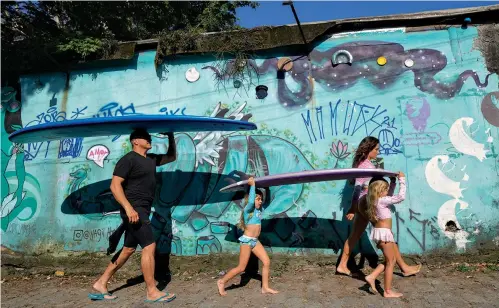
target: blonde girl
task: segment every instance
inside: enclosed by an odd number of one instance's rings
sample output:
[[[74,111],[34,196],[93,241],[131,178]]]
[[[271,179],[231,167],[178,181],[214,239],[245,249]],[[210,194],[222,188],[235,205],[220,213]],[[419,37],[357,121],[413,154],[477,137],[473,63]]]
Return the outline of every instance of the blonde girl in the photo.
[[[392,290],[393,269],[396,263],[396,246],[392,230],[392,220],[390,206],[401,202],[405,199],[406,187],[404,174],[400,171],[398,178],[400,186],[398,195],[393,196],[395,185],[395,179],[391,179],[390,186],[385,179],[381,178],[371,179],[366,198],[362,200],[359,205],[359,211],[364,217],[370,221],[373,226],[371,233],[371,239],[383,252],[385,261],[384,264],[379,264],[371,274],[365,277],[366,282],[370,285],[371,289],[376,293],[375,280],[384,270],[384,297],[400,297],[404,294]]]

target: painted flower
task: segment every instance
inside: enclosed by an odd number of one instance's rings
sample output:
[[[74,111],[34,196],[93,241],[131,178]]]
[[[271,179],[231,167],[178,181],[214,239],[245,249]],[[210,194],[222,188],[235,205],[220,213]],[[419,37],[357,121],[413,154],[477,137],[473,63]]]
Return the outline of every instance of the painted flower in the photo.
[[[344,159],[350,155],[352,153],[348,152],[348,143],[344,144],[343,143],[340,139],[336,145],[333,141],[333,143],[330,151],[333,156],[338,159]]]

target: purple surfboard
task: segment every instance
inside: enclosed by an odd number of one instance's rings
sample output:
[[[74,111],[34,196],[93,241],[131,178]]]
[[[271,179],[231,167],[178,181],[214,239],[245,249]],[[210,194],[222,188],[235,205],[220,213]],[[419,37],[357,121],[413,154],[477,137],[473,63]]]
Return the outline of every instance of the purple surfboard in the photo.
[[[350,168],[346,169],[336,169],[314,170],[305,171],[272,175],[254,178],[256,187],[266,187],[314,182],[337,180],[342,180],[363,177],[372,177],[376,176],[387,177],[396,177],[399,173],[380,169],[369,169]],[[228,192],[244,190],[247,185],[247,180],[242,180],[224,187],[219,192]]]

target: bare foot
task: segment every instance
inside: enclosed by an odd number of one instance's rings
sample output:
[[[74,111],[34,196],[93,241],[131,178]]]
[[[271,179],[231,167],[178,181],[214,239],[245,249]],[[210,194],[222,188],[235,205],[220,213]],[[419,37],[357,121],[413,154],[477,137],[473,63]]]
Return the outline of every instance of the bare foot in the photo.
[[[419,265],[410,266],[407,272],[403,272],[403,276],[406,277],[414,275],[418,273],[421,269],[422,265],[421,264],[417,264]]]
[[[113,299],[117,298],[117,296],[109,295],[108,293],[107,286],[103,285],[100,281],[98,281],[94,283],[93,288],[96,291],[102,294],[106,294],[104,296],[104,298],[109,299]]]
[[[225,290],[225,284],[220,278],[217,282],[218,290],[220,295],[223,296],[227,295],[227,292]]]
[[[147,296],[147,300],[150,301],[167,302],[173,300],[176,296],[175,294],[171,293],[167,293],[156,290],[158,291],[150,294],[148,292]]]
[[[352,276],[351,272],[348,269],[348,268],[337,267],[336,270],[336,274],[350,276]]]
[[[395,298],[402,297],[403,295],[402,293],[396,292],[392,290],[387,291],[386,289],[383,296],[386,298]]]
[[[372,275],[369,275],[365,277],[365,281],[369,284],[370,288],[372,291],[372,292],[377,294],[378,292],[376,288],[375,281],[377,280],[373,277],[370,276]]]
[[[270,288],[262,288],[262,294],[277,294],[280,292],[275,290],[274,290]]]

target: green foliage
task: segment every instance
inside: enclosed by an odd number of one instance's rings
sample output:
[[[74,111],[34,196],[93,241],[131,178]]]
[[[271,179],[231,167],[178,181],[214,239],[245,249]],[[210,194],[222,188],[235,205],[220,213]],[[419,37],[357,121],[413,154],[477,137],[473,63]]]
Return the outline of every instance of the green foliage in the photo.
[[[234,30],[236,27],[237,18],[236,17],[236,8],[249,6],[252,8],[256,8],[259,3],[248,1],[208,1],[207,5],[204,7],[202,12],[198,16],[198,27],[202,28],[206,32],[212,32],[228,30]]]
[[[200,33],[198,28],[189,28],[185,29],[177,30],[175,31],[163,30],[160,34],[158,38],[158,44],[156,60],[156,65],[161,64],[162,58],[167,55],[172,55],[183,52],[193,50],[197,48],[197,44],[196,39]]]
[[[88,56],[93,55],[104,58],[105,59],[110,57],[111,53],[115,51],[118,43],[116,40],[108,39],[101,39],[89,37],[84,38],[72,38],[65,42],[57,45],[57,52],[67,52],[73,54],[77,58],[82,58],[84,61]]]
[[[250,49],[254,45],[254,42],[248,42],[247,37],[235,36],[231,34],[223,33],[218,34],[219,45],[211,46],[211,40],[204,40],[201,33],[226,31],[242,29],[236,25],[237,20],[236,15],[236,8],[249,6],[253,8],[257,7],[259,3],[248,1],[207,1],[205,2],[181,2],[185,7],[183,15],[186,20],[192,20],[192,24],[173,28],[164,28],[158,37],[159,42],[157,50],[156,65],[160,65],[165,57],[181,53],[201,49],[208,49],[217,50],[217,52],[237,52]]]
[[[476,271],[477,267],[477,266],[465,263],[463,264],[459,264],[456,266],[456,270],[462,272],[469,272]]]
[[[119,41],[131,41],[154,38],[167,31],[196,29],[195,33],[230,30],[237,27],[236,9],[240,7],[257,7],[257,3],[249,1],[1,1],[2,17],[1,39],[2,43],[2,73],[18,74],[31,68],[53,70],[55,65],[64,70],[64,64],[73,61],[87,60],[109,57]],[[192,41],[186,40],[178,48],[189,48]],[[175,34],[174,39],[184,39],[185,36]]]
[[[94,38],[84,38],[82,39],[76,38],[70,40],[64,44],[57,45],[58,51],[69,51],[74,52],[80,55],[85,59],[88,55],[96,52],[102,48],[102,44],[101,40]]]

